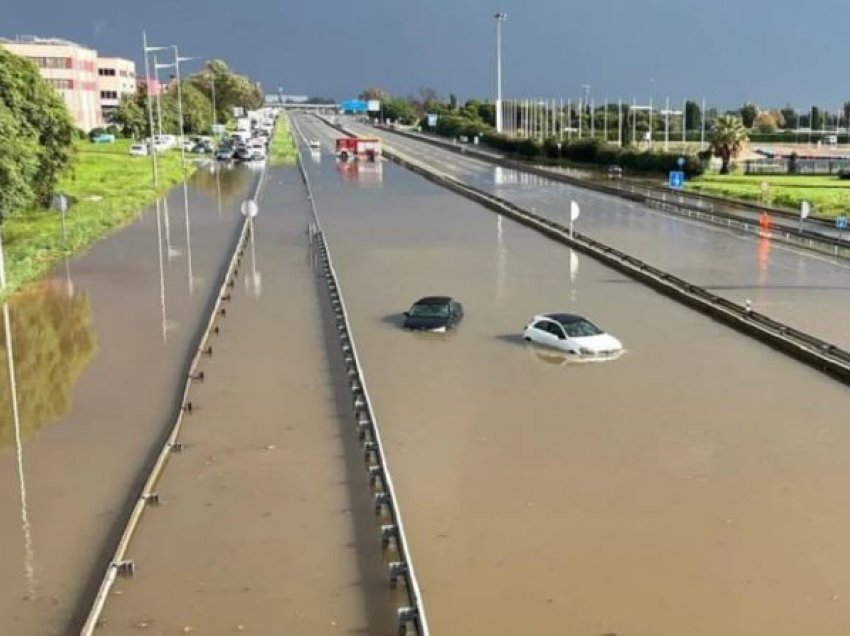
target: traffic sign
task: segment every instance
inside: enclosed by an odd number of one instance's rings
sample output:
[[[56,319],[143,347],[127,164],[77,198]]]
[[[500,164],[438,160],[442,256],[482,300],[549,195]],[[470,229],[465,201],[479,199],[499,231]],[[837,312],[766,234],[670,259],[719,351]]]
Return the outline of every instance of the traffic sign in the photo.
[[[669,187],[675,189],[680,189],[683,187],[685,180],[685,176],[683,171],[670,171],[669,176]]]
[[[840,230],[845,230],[848,226],[848,219],[846,214],[841,214],[836,218],[835,223],[836,228]]]
[[[579,206],[576,201],[571,201],[571,206],[570,221],[576,221],[580,214],[580,210]]]
[[[684,167],[685,163],[685,158],[683,157],[679,157],[677,160],[677,164],[680,169]]]
[[[258,207],[256,202],[250,199],[244,201],[241,205],[241,212],[245,217],[253,218],[257,216],[258,212]]]
[[[811,212],[811,204],[807,201],[803,201],[801,204],[801,211],[800,215],[801,219],[807,219]]]

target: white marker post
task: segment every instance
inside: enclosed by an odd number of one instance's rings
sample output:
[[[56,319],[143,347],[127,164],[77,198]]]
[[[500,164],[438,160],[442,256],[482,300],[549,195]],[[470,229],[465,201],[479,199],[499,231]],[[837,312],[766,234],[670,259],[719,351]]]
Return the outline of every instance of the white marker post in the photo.
[[[53,207],[58,210],[61,216],[62,228],[63,244],[67,249],[66,213],[68,208],[68,200],[66,196],[62,194],[58,194],[52,199]]]
[[[801,234],[803,231],[803,221],[810,215],[811,209],[811,205],[808,201],[804,201],[801,203],[800,218],[800,223],[799,230]]]
[[[573,224],[578,218],[580,214],[580,210],[579,206],[577,202],[573,200],[570,205],[570,219],[569,230],[570,238],[573,238]]]

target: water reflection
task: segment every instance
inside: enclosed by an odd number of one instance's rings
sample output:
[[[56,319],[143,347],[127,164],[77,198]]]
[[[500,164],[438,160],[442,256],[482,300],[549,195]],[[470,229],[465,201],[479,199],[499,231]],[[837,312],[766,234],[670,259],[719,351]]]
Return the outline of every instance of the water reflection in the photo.
[[[321,164],[321,150],[316,148],[310,148],[310,154],[312,161],[316,164]]]
[[[167,257],[169,264],[173,258],[181,254],[180,250],[174,247],[171,240],[170,225],[170,216],[168,204],[168,198],[164,197],[162,200],[163,215],[165,232],[165,238],[167,250]]]
[[[159,278],[159,298],[161,318],[161,330],[163,342],[167,344],[167,335],[169,330],[173,328],[175,324],[169,321],[167,315],[166,284],[165,267],[163,249],[163,229],[162,214],[163,210],[160,199],[156,201],[156,214]]]
[[[569,248],[569,270],[571,284],[570,289],[570,300],[573,305],[578,301],[577,294],[577,287],[576,283],[579,269],[579,257],[577,252],[573,248]]]
[[[3,306],[4,337],[9,393],[16,451],[16,460],[21,506],[21,521],[24,540],[24,569],[26,582],[27,598],[32,600],[35,596],[36,582],[34,564],[34,552],[31,529],[28,512],[25,475],[24,468],[22,434],[18,398],[17,385],[12,338],[12,330],[8,301]]]
[[[496,292],[495,307],[502,307],[505,305],[506,287],[506,279],[507,251],[504,240],[503,225],[503,215],[496,215],[497,221],[497,238],[496,273]]]
[[[96,354],[96,339],[92,324],[89,296],[83,292],[70,296],[58,286],[44,283],[10,299],[11,330],[7,329],[7,336],[14,339],[16,366],[16,383],[20,406],[21,435],[24,440],[63,416],[71,406],[72,388],[84,369]],[[13,410],[13,396],[4,388],[0,388],[0,449],[10,444],[16,439],[13,424],[6,415]],[[0,372],[0,387],[8,386],[10,381],[8,367],[4,366]],[[4,344],[4,355],[9,356],[8,344]]]
[[[262,280],[261,273],[257,270],[256,263],[255,238],[255,223],[254,218],[249,218],[249,229],[251,256],[251,271],[246,273],[244,281],[246,292],[258,300],[262,294]]]
[[[383,165],[381,160],[371,161],[357,161],[336,161],[336,167],[338,172],[344,182],[365,185],[377,185],[382,183],[382,171]]]
[[[188,186],[185,180],[183,183],[184,210],[186,237],[187,263],[188,288],[191,297],[194,293],[194,287],[195,279],[193,274],[192,263],[191,232],[191,223],[189,205]]]
[[[221,217],[222,205],[231,202],[244,195],[250,175],[249,171],[228,163],[220,162],[211,164],[209,170],[199,170],[193,175],[191,185],[212,200],[216,200],[219,206],[218,211]]]

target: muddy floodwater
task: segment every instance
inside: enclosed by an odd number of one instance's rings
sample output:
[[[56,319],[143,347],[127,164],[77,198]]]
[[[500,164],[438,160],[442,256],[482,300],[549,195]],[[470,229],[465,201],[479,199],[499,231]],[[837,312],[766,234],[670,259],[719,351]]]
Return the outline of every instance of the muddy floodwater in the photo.
[[[352,425],[354,415],[324,288],[319,289],[309,255],[305,228],[310,218],[305,190],[295,169],[271,170],[259,202],[261,213],[254,222],[256,238],[248,248],[217,336],[213,338],[214,355],[201,364],[206,379],[192,387],[193,414],[184,420],[180,440],[187,448],[171,458],[157,486],[161,504],[146,511],[130,549],[138,569],[133,578],[118,580],[102,618],[102,634],[233,634],[398,634],[382,559],[377,521],[361,450]]]
[[[397,487],[432,628],[438,634],[569,634],[643,636],[842,635],[850,629],[850,433],[845,412],[850,392],[840,384],[561,246],[395,167],[384,163],[381,179],[360,183],[342,178],[331,162],[310,165],[318,204],[346,298]],[[525,345],[519,334],[531,315],[546,311],[571,311],[585,315],[625,342],[627,354],[612,362],[579,364],[562,355]],[[400,315],[418,296],[452,294],[464,303],[467,315],[457,331],[444,336],[406,333],[400,329]]]
[[[750,301],[753,309],[850,350],[850,331],[845,326],[850,310],[850,262],[796,249],[773,240],[667,214],[633,202],[556,182],[530,174],[495,166],[423,143],[386,133],[377,133],[384,135],[388,143],[406,153],[470,184],[563,223],[567,223],[570,201],[575,200],[580,205],[580,216],[575,225],[577,230],[740,304]],[[363,131],[373,135],[376,130],[359,127]]]
[[[60,265],[53,276],[12,299],[8,308],[19,417],[14,421],[5,336],[0,339],[0,538],[0,634],[21,636],[74,633],[94,584],[98,583],[114,545],[114,532],[123,523],[127,498],[168,420],[184,360],[237,225],[237,205],[257,177],[247,170],[212,171],[204,166],[185,188],[177,186],[160,205],[154,206],[118,232],[95,245],[89,252]]]

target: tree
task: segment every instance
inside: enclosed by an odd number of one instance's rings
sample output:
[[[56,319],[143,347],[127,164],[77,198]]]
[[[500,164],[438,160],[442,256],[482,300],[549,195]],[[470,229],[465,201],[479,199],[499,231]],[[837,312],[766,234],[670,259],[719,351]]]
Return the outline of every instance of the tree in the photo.
[[[688,99],[685,103],[685,114],[686,130],[695,130],[701,127],[702,121],[702,114],[700,106],[695,102]]]
[[[36,66],[31,62],[0,48],[0,216],[28,207],[35,203],[45,205],[49,202],[59,178],[73,159],[73,141],[76,131],[64,102],[52,86],[42,79]]]
[[[145,135],[147,128],[146,114],[144,108],[139,104],[138,93],[144,90],[140,87],[135,94],[125,94],[121,96],[119,103],[116,109],[109,114],[109,121],[120,128],[124,136],[137,139]]]
[[[724,116],[714,122],[711,133],[710,146],[713,154],[721,158],[722,164],[720,174],[728,174],[730,161],[738,155],[748,140],[747,132],[740,119],[732,116]]]
[[[849,123],[850,121],[850,101],[848,101],[844,103],[842,108],[844,121],[846,126],[848,121]]]
[[[750,129],[753,127],[755,120],[759,113],[759,108],[755,103],[747,102],[740,108],[740,115],[744,128]]]
[[[452,93],[449,96],[449,106],[451,111],[456,111],[458,106],[458,100],[456,95]]]
[[[213,89],[215,93],[216,117],[219,123],[229,121],[232,116],[234,106],[248,109],[258,109],[265,101],[259,84],[252,82],[247,76],[238,74],[232,71],[223,60],[210,60],[205,68],[189,77],[189,83],[212,102]]]
[[[820,108],[816,106],[811,107],[810,130],[822,130],[824,121],[823,114]]]
[[[780,114],[776,111],[762,111],[757,117],[754,123],[754,127],[759,133],[768,134],[774,133],[785,123]]]
[[[785,126],[789,127],[793,126],[798,127],[798,119],[799,117],[794,108],[789,104],[780,110]]]

